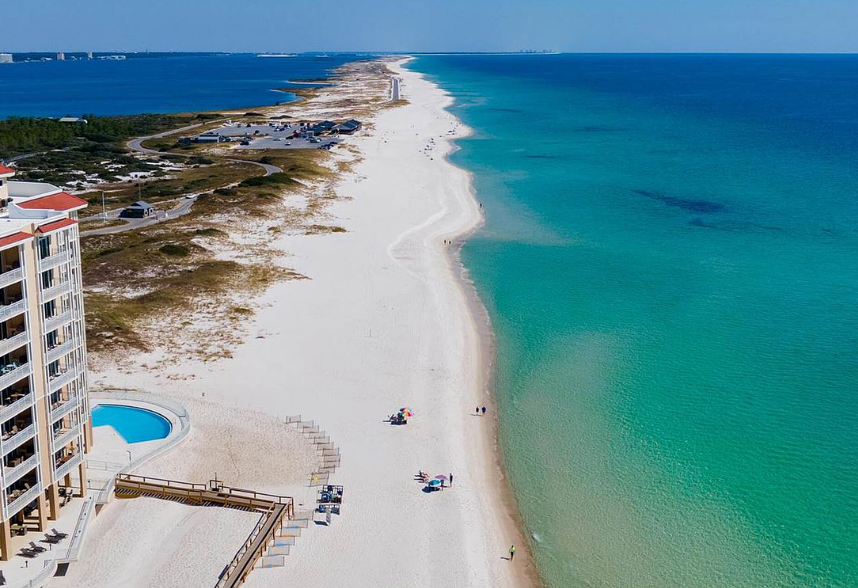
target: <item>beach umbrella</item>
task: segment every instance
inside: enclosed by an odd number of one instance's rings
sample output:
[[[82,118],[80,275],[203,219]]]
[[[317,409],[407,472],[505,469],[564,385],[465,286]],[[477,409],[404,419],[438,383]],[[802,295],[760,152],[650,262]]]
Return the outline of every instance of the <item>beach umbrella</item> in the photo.
[[[447,481],[448,481],[449,478],[445,475],[438,475],[433,479],[437,480],[442,481],[440,480]]]
[[[406,417],[410,417],[414,416],[414,414],[409,408],[405,407],[401,408],[400,409],[399,414]]]
[[[432,479],[428,484],[431,487],[441,486],[441,480],[436,479]]]

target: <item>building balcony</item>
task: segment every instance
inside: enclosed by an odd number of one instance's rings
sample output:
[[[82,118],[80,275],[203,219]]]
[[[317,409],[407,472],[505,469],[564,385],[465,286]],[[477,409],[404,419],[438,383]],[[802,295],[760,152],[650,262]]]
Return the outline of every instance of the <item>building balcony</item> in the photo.
[[[79,342],[74,338],[72,338],[61,344],[55,346],[48,349],[46,355],[46,363],[50,364],[66,355],[79,347]]]
[[[75,467],[81,464],[84,456],[79,450],[76,454],[62,457],[55,462],[54,481],[57,481],[67,474]]]
[[[20,267],[13,269],[0,273],[0,288],[4,288],[15,283],[22,281],[24,278],[24,273],[23,268]]]
[[[31,367],[29,363],[24,363],[23,365],[19,365],[12,363],[14,364],[9,364],[0,369],[0,390],[6,389],[31,374]]]
[[[53,452],[58,451],[73,441],[79,440],[81,431],[79,426],[75,426],[69,429],[60,429],[56,435],[55,434],[52,440],[53,446]]]
[[[7,500],[6,517],[8,518],[16,514],[38,497],[41,490],[39,486],[36,485],[24,491],[18,490],[14,491],[7,496]]]
[[[36,432],[35,425],[32,424],[16,433],[11,435],[7,438],[3,439],[2,444],[2,453],[5,455],[21,446],[21,445],[34,437]]]
[[[79,397],[75,395],[66,400],[56,404],[51,407],[50,418],[52,424],[64,417],[74,410],[79,406]]]
[[[68,279],[53,286],[44,289],[40,291],[40,300],[42,304],[53,299],[71,292],[72,284],[71,280]]]
[[[16,482],[26,474],[33,470],[38,464],[39,459],[37,454],[34,454],[25,459],[19,457],[17,464],[3,467],[3,478],[4,482],[7,486]]]
[[[31,406],[34,400],[34,395],[30,392],[23,393],[16,398],[14,394],[12,396],[13,401],[6,405],[0,407],[0,422],[4,422]]]
[[[73,317],[71,310],[69,310],[49,318],[44,319],[45,333],[49,333],[67,324],[72,321]]]
[[[40,273],[54,268],[69,262],[70,258],[69,252],[67,250],[61,251],[39,260],[38,265],[38,269]]]
[[[23,313],[27,310],[27,305],[26,300],[22,299],[11,303],[0,305],[0,323]]]
[[[5,355],[25,345],[29,342],[29,334],[27,331],[23,331],[5,339],[0,340],[0,356]]]
[[[62,388],[62,387],[75,380],[78,375],[78,371],[76,367],[69,367],[66,371],[55,376],[49,379],[49,393],[52,394]],[[2,378],[0,378],[0,383],[2,383]]]

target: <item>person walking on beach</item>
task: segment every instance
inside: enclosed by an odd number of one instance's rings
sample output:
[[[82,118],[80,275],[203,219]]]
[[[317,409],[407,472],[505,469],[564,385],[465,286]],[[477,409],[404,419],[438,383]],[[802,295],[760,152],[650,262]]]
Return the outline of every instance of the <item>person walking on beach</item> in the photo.
[[[475,410],[475,414],[479,416],[480,412],[480,408],[478,405]]]
[[[513,545],[511,545],[509,549],[509,561],[513,561],[515,553],[515,546]]]
[[[449,476],[450,483],[450,487],[452,487],[453,483],[453,475],[451,472]]]
[[[484,417],[486,413],[486,409],[487,410],[485,406],[482,406],[482,414]]]

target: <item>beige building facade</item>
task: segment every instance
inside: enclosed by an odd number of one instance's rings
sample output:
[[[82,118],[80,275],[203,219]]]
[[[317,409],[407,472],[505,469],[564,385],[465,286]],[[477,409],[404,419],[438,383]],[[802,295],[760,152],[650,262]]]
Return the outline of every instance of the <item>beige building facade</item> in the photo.
[[[58,517],[66,496],[86,494],[85,454],[92,444],[92,433],[87,388],[85,331],[81,274],[81,258],[77,215],[88,203],[51,185],[13,181],[14,170],[0,165],[0,266],[0,559],[9,560],[11,536],[44,531]]]

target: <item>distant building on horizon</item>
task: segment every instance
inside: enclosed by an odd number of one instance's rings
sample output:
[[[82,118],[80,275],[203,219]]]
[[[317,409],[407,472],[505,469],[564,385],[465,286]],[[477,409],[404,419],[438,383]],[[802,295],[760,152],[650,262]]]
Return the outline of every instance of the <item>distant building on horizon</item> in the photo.
[[[13,55],[9,53],[0,53],[0,64],[12,63],[14,62],[13,57]]]
[[[93,58],[93,52],[91,51],[90,50],[87,54],[87,58],[88,60],[92,60]]]
[[[65,59],[65,54],[62,52],[58,52],[56,57],[57,61],[64,61]]]

